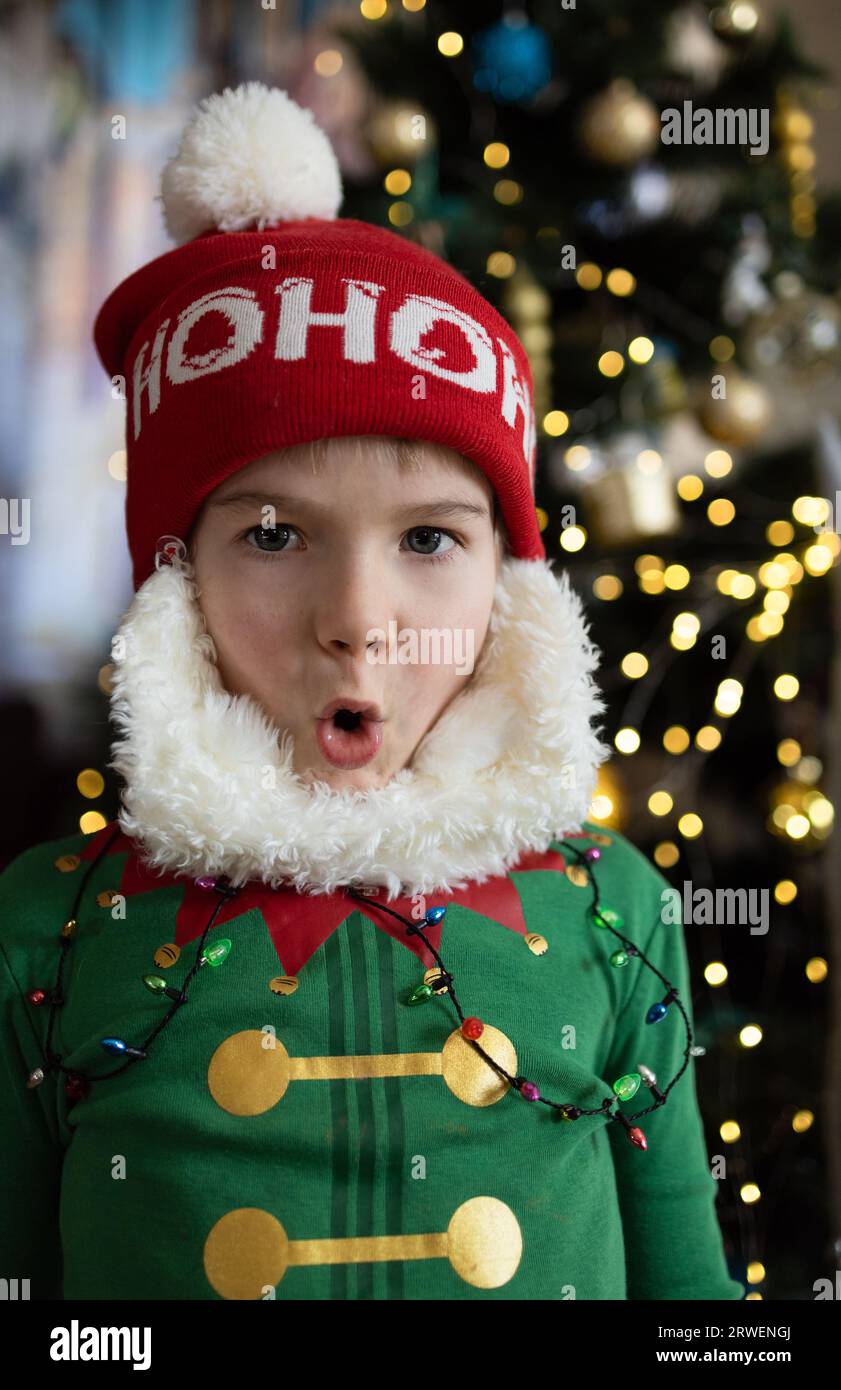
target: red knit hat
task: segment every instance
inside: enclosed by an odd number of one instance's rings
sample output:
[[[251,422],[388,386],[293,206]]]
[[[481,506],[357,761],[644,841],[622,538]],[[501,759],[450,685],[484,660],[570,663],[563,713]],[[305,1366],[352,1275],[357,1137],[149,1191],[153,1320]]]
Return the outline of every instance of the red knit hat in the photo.
[[[159,538],[186,537],[205,497],[234,472],[272,450],[331,436],[386,435],[439,442],[473,460],[496,490],[514,557],[545,559],[534,506],[536,439],[531,371],[525,350],[510,326],[464,277],[429,251],[388,230],[336,215],[343,194],[337,162],[325,133],[282,91],[251,82],[205,99],[185,130],[177,153],[164,168],[161,184],[165,223],[179,245],[126,278],[109,296],[96,317],[93,339],[108,375],[123,378],[128,402],[126,522],[136,589],[154,571]]]

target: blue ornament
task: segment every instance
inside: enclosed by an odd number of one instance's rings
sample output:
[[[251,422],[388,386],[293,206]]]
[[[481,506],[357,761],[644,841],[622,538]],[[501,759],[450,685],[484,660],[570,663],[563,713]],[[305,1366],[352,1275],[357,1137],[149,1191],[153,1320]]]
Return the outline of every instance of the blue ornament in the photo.
[[[500,103],[515,103],[531,100],[552,78],[552,48],[545,31],[529,22],[522,11],[504,16],[500,21],[476,34],[472,41],[473,71],[472,80],[477,89],[488,94]]]
[[[661,1020],[667,1014],[667,1008],[661,1001],[651,1006],[646,1016],[646,1024],[652,1024]]]
[[[119,1053],[126,1053],[127,1047],[124,1041],[118,1038],[106,1038],[101,1041],[101,1045],[108,1051]]]
[[[621,200],[602,197],[588,202],[579,203],[575,209],[576,216],[587,226],[592,228],[605,238],[612,240],[624,235],[629,231],[629,223],[624,205]]]
[[[435,906],[428,909],[425,914],[425,921],[431,924],[435,924],[443,918],[446,912],[446,906]]]

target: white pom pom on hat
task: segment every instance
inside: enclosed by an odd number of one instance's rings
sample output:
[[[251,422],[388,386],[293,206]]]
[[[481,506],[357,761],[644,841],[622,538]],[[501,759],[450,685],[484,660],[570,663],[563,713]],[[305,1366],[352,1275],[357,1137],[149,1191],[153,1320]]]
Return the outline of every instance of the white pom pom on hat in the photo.
[[[162,169],[161,196],[166,229],[178,246],[210,231],[236,231],[307,218],[335,220],[343,195],[339,165],[329,139],[315,121],[312,112],[298,105],[282,90],[253,80],[204,98],[185,128],[177,151]]]

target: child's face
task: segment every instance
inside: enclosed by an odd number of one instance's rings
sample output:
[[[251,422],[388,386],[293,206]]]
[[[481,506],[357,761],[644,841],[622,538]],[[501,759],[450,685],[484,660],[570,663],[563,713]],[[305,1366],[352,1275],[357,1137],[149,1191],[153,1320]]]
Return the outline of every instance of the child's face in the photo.
[[[190,543],[201,607],[217,651],[220,675],[229,692],[252,695],[279,726],[294,735],[293,770],[309,783],[319,779],[337,790],[378,788],[409,763],[419,742],[470,677],[486,636],[502,554],[501,542],[493,526],[493,494],[490,484],[474,466],[426,452],[421,472],[398,467],[392,459],[345,448],[359,441],[335,441],[317,474],[299,454],[279,450],[242,468],[217,488],[201,511]],[[321,715],[327,705],[342,698],[378,706],[383,722],[343,733]],[[423,643],[423,629],[446,630],[452,644]],[[416,633],[415,657],[408,663],[405,628]],[[387,638],[377,646],[372,629],[381,629]],[[442,502],[476,510],[446,510]],[[377,650],[388,659],[371,662]]]

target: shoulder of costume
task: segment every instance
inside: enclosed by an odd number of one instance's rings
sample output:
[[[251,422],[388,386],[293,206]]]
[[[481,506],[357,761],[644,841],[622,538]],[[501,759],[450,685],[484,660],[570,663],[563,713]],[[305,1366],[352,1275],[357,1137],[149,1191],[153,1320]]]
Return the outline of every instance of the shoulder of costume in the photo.
[[[76,887],[85,871],[86,864],[95,857],[104,840],[113,838],[114,847],[122,842],[124,850],[129,844],[118,830],[118,823],[115,819],[94,833],[75,832],[69,835],[37,843],[21,852],[8,863],[0,873],[0,944],[5,945],[25,933],[40,934],[40,928],[45,925],[48,932],[56,932],[55,915],[72,905]]]
[[[5,901],[18,890],[43,883],[43,876],[48,868],[52,868],[55,877],[57,870],[56,860],[61,859],[80,858],[93,837],[89,834],[77,832],[66,836],[40,842],[22,851],[7,864],[0,873],[0,897]]]
[[[583,821],[578,831],[556,837],[551,843],[551,848],[563,852],[564,847],[573,847],[583,853],[589,848],[596,847],[601,851],[601,862],[605,865],[613,863],[625,870],[643,874],[650,873],[662,878],[659,868],[635,844],[617,829],[592,821]],[[570,855],[570,859],[577,859],[576,855]]]
[[[567,864],[580,862],[578,855],[571,852],[572,847],[582,853],[592,846],[599,849],[600,857],[592,867],[597,881],[605,892],[609,891],[611,904],[619,911],[634,908],[640,913],[652,909],[655,913],[663,891],[672,887],[661,871],[642,850],[618,830],[591,822],[582,822],[580,831],[553,841],[550,847],[562,855]]]

